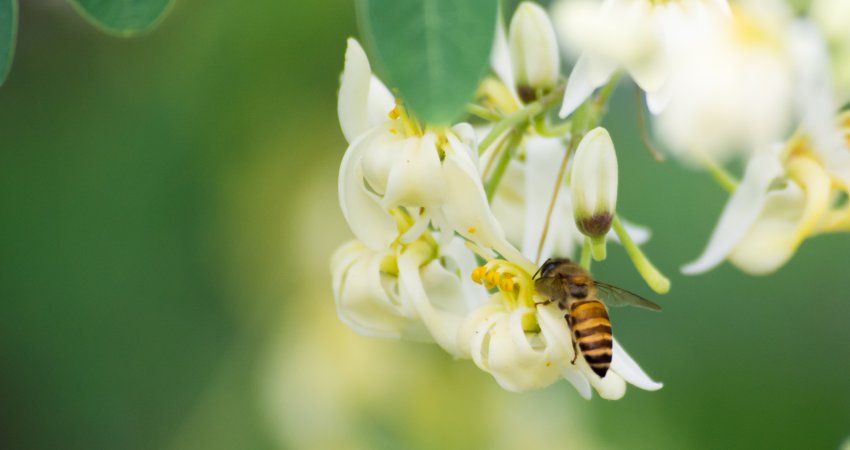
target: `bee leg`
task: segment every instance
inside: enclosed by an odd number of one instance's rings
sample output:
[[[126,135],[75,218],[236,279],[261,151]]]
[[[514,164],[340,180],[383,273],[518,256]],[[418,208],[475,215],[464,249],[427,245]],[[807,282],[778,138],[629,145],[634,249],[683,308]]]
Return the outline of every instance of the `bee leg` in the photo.
[[[576,343],[575,336],[573,330],[573,323],[572,318],[570,314],[565,314],[565,318],[568,324],[571,337],[571,342],[573,347],[574,355],[571,361],[571,364],[574,365],[578,355],[578,351]]]
[[[553,300],[552,299],[548,299],[542,302],[535,302],[535,305],[542,305],[544,306],[549,304],[552,303]]]

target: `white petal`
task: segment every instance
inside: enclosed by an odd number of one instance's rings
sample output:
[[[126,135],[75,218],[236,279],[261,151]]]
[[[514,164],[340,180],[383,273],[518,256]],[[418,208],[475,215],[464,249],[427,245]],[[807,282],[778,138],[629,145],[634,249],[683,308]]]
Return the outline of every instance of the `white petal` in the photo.
[[[807,158],[795,158],[789,164],[788,175],[803,188],[802,193],[797,185],[791,183],[783,190],[770,192],[761,215],[730,256],[730,261],[741,269],[753,274],[764,274],[774,271],[790,258],[804,239],[811,234],[829,207],[831,180],[819,164]]]
[[[698,259],[682,267],[681,272],[692,275],[706,272],[723,261],[741,240],[758,217],[766,202],[768,189],[771,183],[783,174],[783,169],[778,159],[779,148],[775,148],[768,151],[759,152],[753,156],[747,166],[743,180],[732,195],[727,203],[703,253]]]
[[[391,94],[378,80],[373,78],[368,59],[360,44],[354,38],[348,38],[344,68],[341,78],[341,83],[338,101],[338,116],[343,133],[349,143],[381,121],[386,121],[388,112],[394,107],[394,101]]]
[[[562,376],[575,387],[581,397],[590,400],[592,396],[592,389],[587,377],[585,376],[583,372],[573,367],[566,367],[561,370]]]
[[[464,291],[461,280],[441,267],[436,259],[432,261],[424,267],[421,267],[423,263],[431,258],[433,251],[427,244],[417,242],[408,247],[398,258],[399,278],[399,292],[402,301],[411,304],[437,343],[450,354],[458,357],[463,356],[457,339],[464,317],[468,312],[464,310]]]
[[[355,242],[343,245],[334,255],[332,270],[334,278],[334,294],[339,318],[357,333],[366,336],[424,341],[431,341],[431,337],[413,310],[400,303],[394,292],[395,278],[380,272],[381,260],[390,255],[390,251],[372,252],[360,243]]]
[[[550,201],[557,178],[560,163],[566,150],[562,140],[558,139],[531,138],[527,141],[525,167],[523,177],[525,182],[524,191],[525,207],[523,232],[522,251],[527,258],[535,260]],[[563,227],[569,229],[574,225],[565,220],[565,216],[572,222],[571,212],[564,214],[563,208],[557,208],[553,211],[548,235],[543,247],[542,255],[550,255],[555,243],[556,231]],[[562,189],[558,199],[569,196],[565,183],[561,183]]]
[[[535,271],[536,267],[529,261],[505,239],[503,230],[491,210],[476,166],[469,156],[469,152],[453,135],[449,134],[443,166],[446,193],[449,192],[442,207],[442,212],[449,226],[462,236],[485,248],[489,248],[498,252],[507,259],[519,264],[524,264],[526,270]]]
[[[536,88],[551,88],[556,84],[560,69],[560,57],[554,30],[547,14],[544,9],[534,3],[525,1],[518,6],[511,21],[508,40],[513,68],[514,79],[516,83]]]
[[[401,154],[390,169],[386,192],[383,199],[384,207],[389,209],[398,205],[409,206],[432,206],[441,203],[446,193],[440,160],[436,145],[436,136],[432,133],[427,133],[423,136],[405,139],[401,147],[397,149]]]
[[[565,91],[562,107],[559,112],[560,118],[565,118],[571,114],[583,103],[590,97],[595,89],[605,83],[615,70],[616,66],[595,62],[589,56],[583,55],[577,61],[570,74]],[[608,76],[604,77],[606,70]]]
[[[649,91],[645,92],[645,95],[647,107],[651,114],[656,115],[662,113],[669,103],[673,93],[672,89],[665,85],[665,86],[654,91]]]
[[[381,205],[379,199],[365,188],[362,165],[363,154],[369,149],[372,139],[384,130],[379,127],[373,131],[363,134],[350,145],[343,158],[340,168],[338,191],[341,210],[354,235],[369,247],[375,250],[385,249],[397,238],[398,232],[395,221]]]
[[[652,380],[628,354],[616,340],[613,341],[613,357],[611,365],[611,369],[621,376],[625,381],[642,389],[653,391],[662,388],[663,384]]]
[[[578,146],[572,163],[571,194],[576,220],[583,220],[591,218],[594,214],[607,213],[613,216],[616,209],[618,178],[618,167],[614,145],[608,132],[603,127],[597,127],[587,133],[582,139]]]

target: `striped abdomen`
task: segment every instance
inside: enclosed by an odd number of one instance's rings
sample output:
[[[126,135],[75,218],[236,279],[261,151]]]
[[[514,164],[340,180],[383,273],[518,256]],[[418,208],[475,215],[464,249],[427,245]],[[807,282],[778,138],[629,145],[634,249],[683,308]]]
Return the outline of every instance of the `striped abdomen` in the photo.
[[[581,300],[571,302],[569,311],[574,339],[584,358],[594,372],[601,377],[605,376],[611,364],[613,353],[612,349],[613,345],[611,325],[606,307],[599,300]]]

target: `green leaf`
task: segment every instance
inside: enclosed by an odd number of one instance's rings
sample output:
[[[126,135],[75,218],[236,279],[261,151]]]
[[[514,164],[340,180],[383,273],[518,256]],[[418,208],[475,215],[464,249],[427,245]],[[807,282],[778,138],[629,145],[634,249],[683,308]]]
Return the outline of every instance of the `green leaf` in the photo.
[[[129,36],[149,30],[159,23],[172,3],[172,0],[69,0],[84,17],[98,28],[108,33],[120,36]]]
[[[421,119],[430,124],[446,124],[456,119],[470,100],[487,68],[495,32],[498,0],[360,0],[358,10],[364,39],[372,51],[373,61],[385,82],[399,93],[410,109]]]
[[[0,0],[0,85],[2,85],[8,74],[13,60],[15,44],[17,32],[17,23],[18,9],[17,0]]]

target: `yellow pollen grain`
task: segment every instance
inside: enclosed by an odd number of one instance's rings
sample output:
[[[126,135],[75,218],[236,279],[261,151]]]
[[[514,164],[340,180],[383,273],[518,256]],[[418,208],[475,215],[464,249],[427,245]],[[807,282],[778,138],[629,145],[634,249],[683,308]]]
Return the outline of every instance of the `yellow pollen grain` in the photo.
[[[467,231],[468,231],[469,234],[473,234],[477,232],[477,228],[475,227],[469,227]]]
[[[481,266],[482,267],[478,267],[472,271],[471,277],[474,282],[478,284],[481,284],[484,279],[485,276],[487,271],[485,267]]]
[[[402,116],[399,108],[397,104],[388,114],[389,118],[393,120],[395,120]]]
[[[390,128],[389,131],[390,133],[396,135],[394,134],[398,134],[398,130],[397,130],[394,128]]]
[[[514,289],[515,284],[513,279],[514,278],[508,275],[503,277],[502,277],[499,284],[501,289],[504,291],[508,292],[512,292]]]

